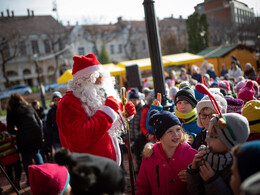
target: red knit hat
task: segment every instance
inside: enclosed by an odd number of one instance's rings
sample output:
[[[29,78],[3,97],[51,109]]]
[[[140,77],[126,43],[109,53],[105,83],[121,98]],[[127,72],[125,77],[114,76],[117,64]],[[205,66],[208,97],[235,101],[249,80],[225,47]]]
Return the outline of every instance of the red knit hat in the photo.
[[[247,81],[246,85],[240,89],[238,94],[238,98],[243,99],[250,101],[250,100],[254,100],[254,96],[255,92],[254,87],[254,83],[250,80],[248,81]]]
[[[37,165],[32,165],[28,167],[29,176],[29,180],[31,189],[33,195],[47,195],[45,194],[52,195],[56,195],[62,193],[66,190],[68,183],[69,185],[70,176],[66,167],[58,165],[59,164],[43,163],[45,164]]]
[[[74,56],[73,58],[74,62],[72,72],[73,78],[76,79],[80,78],[80,77],[88,75],[96,71],[101,71],[103,67],[102,67],[101,63],[97,60],[96,56],[92,53],[89,54],[85,56]]]

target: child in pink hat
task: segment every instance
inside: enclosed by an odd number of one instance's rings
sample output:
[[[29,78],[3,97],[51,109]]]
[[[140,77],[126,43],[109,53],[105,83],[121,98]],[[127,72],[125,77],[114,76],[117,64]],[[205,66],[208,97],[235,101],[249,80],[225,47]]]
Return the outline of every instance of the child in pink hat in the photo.
[[[247,81],[246,85],[239,90],[238,94],[238,98],[242,99],[244,101],[244,105],[247,101],[254,100],[255,91],[254,87],[254,83],[250,80],[248,81]]]
[[[56,195],[60,194],[65,195],[69,195],[71,190],[70,184],[69,183],[70,179],[70,175],[66,167],[65,166],[61,166],[57,164],[45,163],[46,164],[36,165],[32,165],[28,167],[29,174],[29,178],[31,190],[33,195]]]

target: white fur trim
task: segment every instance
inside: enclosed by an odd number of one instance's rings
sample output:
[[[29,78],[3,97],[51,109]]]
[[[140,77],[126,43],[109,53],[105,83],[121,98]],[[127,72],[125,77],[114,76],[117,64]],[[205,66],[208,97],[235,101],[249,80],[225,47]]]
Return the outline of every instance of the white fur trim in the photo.
[[[119,166],[121,165],[121,152],[119,146],[119,144],[117,138],[112,136],[113,135],[110,135],[114,149],[115,149],[116,157],[116,161]]]
[[[112,118],[113,122],[115,121],[117,117],[117,113],[111,108],[107,106],[104,105],[99,109],[104,112]]]
[[[102,65],[101,64],[99,65],[93,65],[83,69],[75,73],[73,76],[74,79],[78,79],[79,78],[90,74],[96,71],[102,71],[103,69]]]

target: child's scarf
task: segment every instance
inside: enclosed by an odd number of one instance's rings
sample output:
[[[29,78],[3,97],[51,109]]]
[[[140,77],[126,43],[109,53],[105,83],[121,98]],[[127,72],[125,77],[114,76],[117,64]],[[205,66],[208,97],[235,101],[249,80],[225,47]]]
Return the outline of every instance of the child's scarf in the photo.
[[[228,166],[232,164],[233,160],[232,155],[230,152],[228,152],[224,154],[220,154],[212,153],[209,148],[207,148],[207,152],[205,156],[204,154],[203,160],[208,162],[211,167],[215,172],[220,171],[221,171]]]
[[[175,106],[175,114],[179,119],[181,123],[187,124],[197,119],[197,113],[195,108],[194,108],[188,113],[182,113],[177,110],[177,106]]]

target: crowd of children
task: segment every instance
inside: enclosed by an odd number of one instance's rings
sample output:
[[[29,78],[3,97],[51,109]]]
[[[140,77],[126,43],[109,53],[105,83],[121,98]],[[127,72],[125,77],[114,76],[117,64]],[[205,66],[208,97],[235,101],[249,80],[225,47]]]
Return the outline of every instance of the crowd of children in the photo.
[[[166,109],[161,103],[161,94],[155,94],[150,84],[141,91],[134,88],[128,90],[128,100],[135,104],[136,114],[130,121],[130,132],[131,144],[135,163],[135,172],[137,179],[135,184],[136,194],[233,194],[238,195],[243,193],[248,194],[259,193],[260,189],[256,184],[260,181],[260,101],[259,90],[260,78],[252,74],[250,63],[246,65],[245,78],[243,77],[241,69],[234,59],[230,70],[223,72],[224,76],[220,78],[216,76],[213,65],[206,63],[207,69],[202,72],[197,68],[193,67],[194,74],[190,76],[183,67],[178,78],[174,70],[170,72],[171,77],[166,78],[166,83],[168,102],[171,106]],[[125,175],[126,167],[120,167],[113,161],[106,158],[88,154],[71,153],[63,149],[55,153],[55,163],[45,163],[41,165],[32,165],[28,167],[31,189],[33,194],[83,194],[87,193],[102,194],[123,194],[126,186]],[[16,174],[13,180],[11,170],[7,173],[18,188],[21,175],[21,167],[14,164],[20,161],[13,137],[6,130],[6,126],[2,125],[0,137],[1,145],[6,144],[6,147],[0,146],[0,157],[1,163],[8,171],[13,165]],[[126,149],[122,143],[121,151],[127,159]],[[11,151],[8,159],[4,153]],[[61,98],[60,93],[53,98]]]

